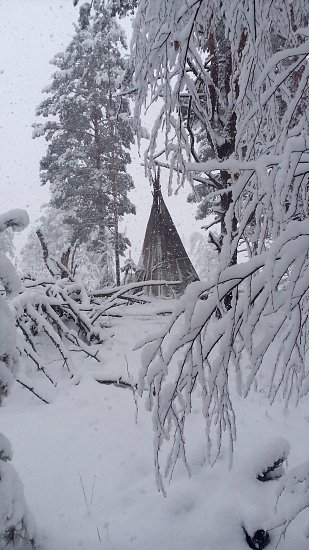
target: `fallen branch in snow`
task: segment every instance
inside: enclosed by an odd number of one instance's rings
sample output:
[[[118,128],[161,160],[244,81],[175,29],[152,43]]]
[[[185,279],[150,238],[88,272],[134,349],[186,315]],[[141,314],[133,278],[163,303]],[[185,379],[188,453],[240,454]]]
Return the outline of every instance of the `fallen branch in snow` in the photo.
[[[38,341],[38,335],[44,333],[57,353],[63,359],[63,365],[68,372],[69,376],[73,376],[74,365],[71,352],[79,351],[99,362],[101,361],[99,350],[94,348],[93,343],[102,344],[104,337],[103,331],[99,323],[93,323],[90,317],[91,307],[85,308],[80,296],[84,290],[74,281],[54,277],[46,284],[39,281],[37,286],[34,281],[25,280],[20,294],[11,302],[15,316],[16,324],[19,330],[18,348],[21,354],[28,356],[35,365],[37,369],[42,371],[51,383],[55,385],[54,378],[45,364]]]
[[[126,388],[128,388],[134,391],[138,388],[137,387],[135,384],[135,386],[128,382],[124,380],[121,377],[117,379],[102,379],[96,378],[96,381],[101,384],[106,385],[113,385],[117,387]]]
[[[264,482],[276,479],[282,477],[282,472],[281,467],[284,463],[286,458],[282,457],[278,459],[273,463],[273,464],[265,469],[262,473],[257,475],[257,479],[260,481]]]
[[[106,297],[110,296],[117,295],[117,297],[123,297],[123,294],[128,292],[137,290],[137,289],[146,287],[150,286],[177,285],[182,283],[179,281],[155,280],[148,280],[146,281],[134,282],[129,284],[95,291],[92,294],[93,297]],[[146,301],[150,301],[150,299],[143,296],[142,299]]]
[[[22,386],[28,390],[33,394],[40,400],[46,404],[50,404],[51,402],[46,399],[42,396],[35,390],[31,382],[28,383],[23,380],[19,378],[17,378],[16,381],[18,383]]]
[[[287,440],[281,437],[273,437],[269,442],[264,444],[259,451],[255,454],[253,462],[251,465],[252,472],[256,479],[262,482],[270,481],[281,477],[285,474],[284,463],[287,461],[290,450],[290,445]]]
[[[36,370],[42,373],[51,386],[55,387],[66,379],[70,384],[78,383],[79,377],[75,378],[76,369],[74,365],[73,354],[81,353],[91,360],[102,363],[101,347],[110,335],[111,320],[112,316],[123,317],[131,309],[123,306],[136,303],[151,305],[145,316],[171,313],[170,300],[166,308],[161,305],[158,310],[152,307],[152,300],[147,296],[136,293],[146,287],[156,285],[176,285],[179,281],[145,281],[127,284],[116,287],[100,289],[89,294],[80,280],[70,271],[68,250],[60,262],[50,256],[47,244],[42,233],[38,231],[44,259],[49,271],[49,276],[36,280],[28,276],[23,279],[21,291],[12,302],[12,307],[19,334],[18,349],[21,355],[27,356],[34,365]],[[108,384],[135,389],[128,374],[128,380],[104,375],[99,376],[98,382]],[[40,399],[42,393],[27,380],[19,381]],[[47,365],[45,349],[41,350],[48,344],[53,358]],[[62,366],[59,373],[59,360]]]
[[[102,363],[102,358],[101,348],[110,333],[111,320],[113,316],[122,317],[131,312],[127,304],[136,303],[144,304],[147,309],[146,317],[158,314],[171,314],[170,300],[165,307],[153,308],[151,299],[146,296],[136,295],[136,290],[155,284],[178,284],[173,281],[148,281],[104,289],[91,293],[87,293],[81,282],[75,279],[66,266],[55,262],[49,256],[47,246],[42,236],[42,245],[44,249],[45,259],[49,266],[58,264],[59,272],[54,274],[51,268],[49,277],[37,280],[32,279],[28,276],[23,281],[21,292],[12,302],[12,307],[15,314],[15,320],[19,333],[18,348],[21,355],[26,355],[34,365],[36,370],[42,373],[51,386],[55,387],[59,384],[61,379],[59,371],[49,365],[53,362],[59,363],[57,357],[62,361],[63,371],[67,371],[64,378],[72,383],[78,383],[78,377],[75,381],[74,354],[80,353],[97,363]],[[122,387],[128,387],[135,390],[129,380],[103,376],[97,381],[103,384],[111,384]],[[44,333],[43,342],[51,344],[51,351],[55,357],[53,361],[46,364],[45,349],[42,353],[42,337]],[[31,387],[30,383],[22,381],[24,386],[40,398],[40,391]],[[64,268],[68,273],[68,277],[64,277]],[[147,304],[151,304],[150,310]]]
[[[126,301],[128,298],[128,293],[134,291],[139,288],[150,286],[161,286],[164,284],[171,285],[180,284],[180,281],[162,281],[164,280],[157,281],[151,280],[149,281],[144,281],[136,283],[130,283],[127,285],[116,287],[108,291],[109,294],[106,300],[102,304],[98,306],[94,313],[92,317],[92,323],[96,322],[100,316],[107,314],[111,309],[122,303],[118,301],[126,296]],[[95,296],[101,295],[96,292],[92,294]],[[101,296],[105,296],[102,293]],[[111,294],[112,290],[114,292]],[[133,297],[134,300],[134,294]]]

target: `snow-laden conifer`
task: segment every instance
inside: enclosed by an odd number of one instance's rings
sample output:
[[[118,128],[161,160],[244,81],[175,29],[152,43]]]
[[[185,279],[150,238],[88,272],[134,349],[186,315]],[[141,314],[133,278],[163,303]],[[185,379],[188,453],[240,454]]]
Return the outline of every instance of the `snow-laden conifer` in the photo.
[[[45,88],[46,98],[37,109],[37,115],[49,120],[44,123],[35,124],[34,137],[44,136],[48,144],[47,154],[41,159],[41,182],[50,184],[53,206],[65,212],[65,221],[72,229],[71,245],[77,240],[81,243],[87,243],[92,252],[100,253],[103,259],[111,244],[114,249],[117,280],[119,284],[119,255],[123,254],[128,242],[125,236],[119,232],[119,222],[124,214],[134,213],[135,209],[127,195],[134,183],[127,172],[127,165],[131,162],[129,149],[133,139],[128,101],[119,94],[120,85],[126,66],[124,55],[126,44],[124,34],[104,3],[95,3],[90,15],[81,18],[70,43],[64,52],[56,55],[52,62],[56,69],[51,84]]]

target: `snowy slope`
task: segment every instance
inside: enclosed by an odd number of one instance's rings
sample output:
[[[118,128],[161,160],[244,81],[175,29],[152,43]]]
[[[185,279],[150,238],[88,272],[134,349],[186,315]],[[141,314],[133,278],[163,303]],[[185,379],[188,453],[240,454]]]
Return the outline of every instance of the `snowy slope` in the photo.
[[[273,436],[281,436],[289,440],[291,447],[289,468],[307,459],[309,450],[308,437],[309,428],[308,401],[295,410],[284,412],[280,404],[272,408],[268,406],[265,395],[254,394],[245,401],[235,397],[235,405],[238,422],[238,441],[235,452],[233,469],[229,470],[227,457],[223,456],[212,469],[206,464],[202,422],[198,402],[194,406],[189,421],[188,439],[191,470],[190,478],[182,465],[178,466],[165,498],[156,489],[153,464],[151,415],[145,411],[144,404],[138,400],[138,418],[132,390],[99,384],[92,379],[94,368],[78,355],[81,382],[78,386],[60,388],[55,401],[46,406],[29,393],[16,385],[2,409],[0,429],[10,438],[14,451],[14,463],[24,483],[26,499],[35,517],[43,548],[47,550],[159,550],[247,550],[243,526],[251,533],[260,528],[265,520],[271,516],[278,481],[263,483],[256,480],[258,457]],[[148,332],[157,329],[167,317],[157,316],[153,322],[134,305],[125,319],[114,319],[110,338],[105,347],[105,364],[102,368],[102,374],[113,371],[126,373],[126,357],[128,361],[130,376],[135,376],[139,368],[139,351],[132,351],[136,343]],[[303,536],[305,522],[301,521],[299,529],[292,529],[277,547],[281,550],[306,550],[308,543]]]

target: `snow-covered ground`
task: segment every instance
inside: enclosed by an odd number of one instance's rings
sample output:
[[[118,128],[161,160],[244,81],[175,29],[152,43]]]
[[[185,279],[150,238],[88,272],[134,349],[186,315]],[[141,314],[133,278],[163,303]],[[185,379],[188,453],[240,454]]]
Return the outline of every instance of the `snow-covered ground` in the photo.
[[[235,396],[238,436],[232,470],[228,466],[228,457],[223,455],[212,469],[205,461],[205,445],[202,419],[198,404],[194,405],[188,421],[188,443],[191,478],[181,463],[176,469],[172,482],[167,485],[167,496],[157,493],[153,463],[151,414],[146,411],[142,401],[136,398],[130,389],[100,384],[93,379],[93,372],[102,369],[102,376],[113,371],[127,376],[136,377],[140,366],[140,351],[131,351],[147,333],[157,329],[167,318],[159,315],[153,320],[144,314],[148,306],[132,306],[125,317],[113,319],[108,339],[102,350],[105,356],[105,364],[96,368],[78,354],[76,358],[81,378],[79,385],[61,385],[52,404],[45,405],[17,384],[2,408],[0,431],[6,434],[12,442],[14,453],[13,462],[24,483],[26,499],[34,515],[43,550],[247,550],[243,527],[252,534],[272,515],[278,481],[263,483],[256,479],[256,467],[266,448],[278,436],[286,438],[291,446],[288,469],[309,458],[309,418],[308,399],[297,408],[286,410],[280,402],[270,407],[263,393],[256,393],[243,400]],[[280,542],[279,550],[306,550],[309,542],[304,537],[305,522],[300,518]],[[274,541],[267,548],[275,548]]]

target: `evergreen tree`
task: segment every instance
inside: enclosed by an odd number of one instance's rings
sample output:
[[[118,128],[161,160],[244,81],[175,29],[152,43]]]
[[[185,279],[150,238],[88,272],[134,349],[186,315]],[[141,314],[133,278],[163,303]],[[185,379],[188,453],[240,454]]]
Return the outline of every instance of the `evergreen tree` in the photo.
[[[124,33],[111,15],[111,11],[105,7],[105,3],[96,3],[91,13],[85,4],[73,38],[65,52],[57,55],[52,62],[58,70],[53,76],[52,83],[44,90],[48,97],[38,106],[37,115],[48,118],[47,124],[35,124],[34,137],[43,135],[48,143],[48,151],[41,161],[41,182],[50,184],[53,206],[65,212],[65,221],[72,229],[72,242],[88,243],[90,250],[101,255],[102,261],[111,243],[114,249],[117,283],[120,279],[119,255],[123,254],[129,241],[119,231],[119,222],[125,214],[136,212],[126,193],[133,188],[132,178],[127,173],[126,168],[130,161],[129,147],[133,140],[128,100],[117,94],[126,65],[122,52],[126,47]]]

